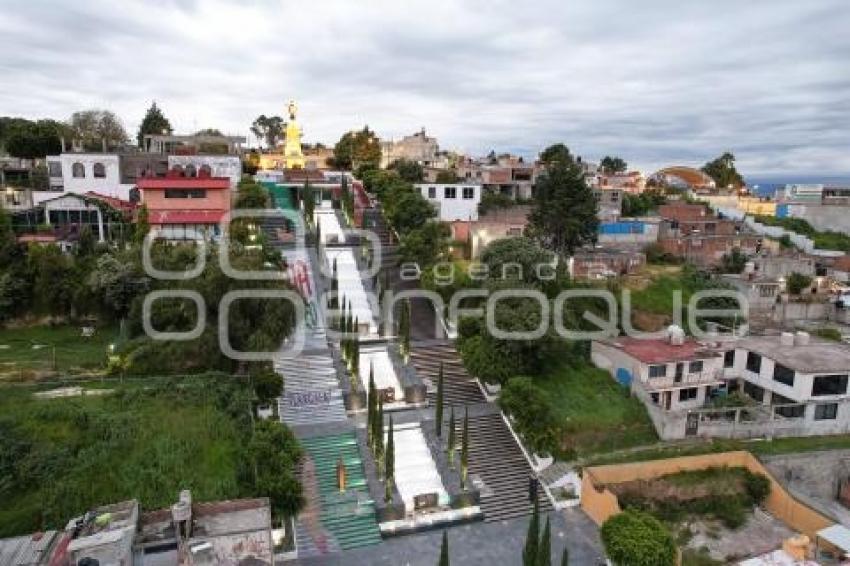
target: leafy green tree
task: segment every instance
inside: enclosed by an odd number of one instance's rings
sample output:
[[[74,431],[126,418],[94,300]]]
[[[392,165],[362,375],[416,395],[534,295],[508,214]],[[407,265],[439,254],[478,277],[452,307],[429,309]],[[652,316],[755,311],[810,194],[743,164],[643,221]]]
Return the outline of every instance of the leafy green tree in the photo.
[[[707,163],[702,167],[702,171],[714,180],[716,184],[719,188],[727,188],[725,187],[740,188],[745,184],[744,180],[735,167],[735,156],[730,152],[724,152],[721,156]]]
[[[4,208],[0,206],[0,269],[11,264],[12,259],[16,252],[17,246],[17,242],[12,223],[12,218]]]
[[[281,395],[283,386],[283,377],[271,368],[267,367],[253,373],[251,377],[255,393],[260,404],[269,404]]]
[[[539,178],[535,188],[534,206],[529,217],[528,235],[538,241],[545,247],[557,253],[571,255],[577,248],[596,242],[599,222],[597,215],[597,201],[591,189],[587,186],[581,169],[571,162],[556,159],[547,166],[546,173]]]
[[[363,166],[367,166],[377,168],[381,159],[381,150],[380,141],[375,133],[366,126],[362,130],[345,133],[335,145],[333,159],[335,167],[347,170],[357,169]]]
[[[671,533],[656,519],[649,514],[634,510],[627,510],[610,518],[602,525],[600,533],[608,557],[616,564],[627,564],[631,566],[673,566],[676,562],[676,547]]]
[[[62,137],[70,137],[70,130],[65,124],[52,120],[39,120],[34,122],[22,119],[16,119],[8,124],[2,143],[9,155],[24,159],[40,159],[50,155],[56,155],[62,151],[61,142]]]
[[[523,552],[523,566],[537,566],[539,553],[539,520],[539,503],[535,498],[532,515],[530,520],[525,544]]]
[[[796,272],[792,272],[787,278],[786,285],[788,292],[793,295],[799,295],[812,284],[812,277]]]
[[[721,257],[720,268],[723,273],[729,273],[740,274],[746,266],[747,258],[738,247],[734,247],[729,254],[725,254]]]
[[[439,560],[438,562],[438,566],[450,566],[449,554],[447,534],[446,530],[443,531],[442,540]]]
[[[540,544],[537,555],[536,566],[551,566],[551,530],[549,517],[547,516],[546,522]]]
[[[443,423],[442,425],[443,417],[444,387],[444,372],[443,363],[441,362],[439,366],[437,389],[437,393],[435,413],[435,429],[436,435],[439,439],[442,435]]]
[[[450,231],[447,225],[436,221],[429,221],[419,228],[411,230],[402,236],[398,251],[400,261],[416,262],[423,271],[427,271],[448,253],[448,239]]]
[[[300,460],[302,453],[300,446],[289,428],[278,421],[267,419],[255,423],[253,434],[248,447],[255,478],[256,489],[270,498],[274,515],[279,518],[294,516],[303,506],[305,501],[302,492],[302,488],[295,475],[295,465]]]
[[[541,163],[548,167],[554,166],[555,164],[568,165],[573,165],[575,161],[570,151],[564,143],[558,143],[548,147],[540,154],[539,159]]]
[[[408,185],[394,185],[383,200],[386,201],[385,210],[387,218],[394,228],[402,235],[410,231],[421,227],[437,216],[433,205]]]
[[[622,217],[636,217],[649,215],[652,211],[656,210],[659,206],[666,203],[667,199],[662,191],[655,189],[647,189],[642,193],[637,195],[628,193],[623,194],[622,211]]]
[[[102,298],[104,308],[113,316],[119,319],[126,318],[130,311],[133,301],[140,295],[148,290],[150,281],[141,271],[136,262],[122,259],[113,254],[104,254],[98,258],[94,269],[88,279],[88,285],[94,294]]]
[[[267,116],[262,114],[255,119],[250,128],[251,132],[269,148],[274,148],[284,136],[285,122],[283,118],[279,116]]]
[[[531,449],[537,453],[551,453],[556,448],[557,438],[558,420],[551,403],[544,392],[534,384],[530,377],[517,377],[510,379],[502,391],[499,400],[500,407],[515,419],[519,431]]]
[[[68,122],[76,139],[80,141],[87,150],[99,151],[104,140],[108,149],[114,148],[128,141],[129,137],[121,121],[115,113],[108,110],[94,109],[74,112]]]
[[[619,157],[606,156],[600,161],[600,165],[604,172],[608,174],[615,174],[625,172],[627,169],[627,163],[623,159]]]
[[[508,195],[500,193],[484,192],[482,195],[481,200],[478,206],[478,211],[480,215],[486,214],[492,210],[505,209],[512,207],[515,204],[513,199]]]
[[[495,279],[512,279],[532,283],[540,282],[539,275],[547,276],[551,270],[547,268],[540,268],[539,266],[553,264],[555,259],[552,253],[540,247],[537,242],[529,238],[521,237],[511,237],[497,240],[489,244],[482,253],[480,259],[481,263],[487,266],[488,276]]]
[[[267,208],[270,203],[270,197],[267,189],[258,183],[250,180],[243,180],[239,182],[234,207],[238,209],[260,209]]]
[[[169,121],[157,105],[154,100],[151,105],[147,110],[141,123],[136,137],[138,146],[144,147],[144,135],[154,135],[171,134],[173,129]]]
[[[424,172],[422,166],[418,163],[414,161],[406,159],[400,159],[391,163],[388,168],[397,172],[402,179],[408,182],[415,183],[422,182],[424,177]]]

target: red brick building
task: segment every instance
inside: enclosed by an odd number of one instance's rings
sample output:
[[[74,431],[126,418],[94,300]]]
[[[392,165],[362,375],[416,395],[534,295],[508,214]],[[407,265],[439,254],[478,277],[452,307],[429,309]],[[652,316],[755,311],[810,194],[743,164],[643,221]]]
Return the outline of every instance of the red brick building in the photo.
[[[680,203],[659,206],[659,215],[663,218],[659,235],[659,244],[664,252],[682,258],[700,267],[712,267],[718,264],[722,257],[737,247],[743,254],[752,255],[759,251],[762,240],[761,236],[749,231],[740,223],[731,220],[719,218],[703,205]]]

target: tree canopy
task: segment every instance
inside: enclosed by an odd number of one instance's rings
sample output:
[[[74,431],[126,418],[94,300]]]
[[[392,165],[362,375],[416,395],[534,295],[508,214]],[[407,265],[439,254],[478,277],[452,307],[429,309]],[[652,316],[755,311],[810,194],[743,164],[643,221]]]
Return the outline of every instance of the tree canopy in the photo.
[[[736,169],[734,164],[735,160],[735,156],[730,152],[724,152],[720,157],[708,162],[702,167],[702,171],[711,177],[715,182],[718,187],[724,188],[728,187],[739,188],[746,184],[743,178]]]
[[[169,121],[154,101],[148,109],[139,127],[136,139],[139,147],[143,146],[145,135],[150,135],[171,134],[173,129]]]
[[[625,172],[627,169],[627,162],[619,157],[606,156],[600,161],[600,165],[604,172],[608,174],[613,174]]]
[[[574,164],[574,159],[567,146],[561,142],[548,147],[540,154],[539,158],[542,163],[547,166],[555,165],[555,163],[568,164]]]
[[[374,131],[370,130],[366,125],[362,130],[346,132],[335,145],[333,158],[334,166],[341,169],[350,170],[365,166],[379,167],[381,157],[380,141]]]
[[[627,510],[608,519],[601,527],[601,536],[607,555],[614,563],[632,566],[673,566],[676,562],[676,547],[670,532],[656,519],[649,514],[633,510]]]
[[[265,144],[267,148],[274,148],[284,136],[285,122],[283,118],[279,116],[267,116],[262,114],[255,119],[250,128],[252,133]]]
[[[403,180],[413,183],[417,183],[422,181],[424,177],[424,172],[422,166],[417,162],[406,159],[398,159],[389,165],[389,169],[396,171]]]
[[[533,208],[529,218],[528,235],[538,241],[546,248],[560,254],[572,254],[578,247],[596,242],[599,221],[597,215],[597,201],[591,189],[587,185],[581,170],[572,160],[567,160],[568,152],[563,144],[559,144],[563,151],[559,149],[551,151],[546,171],[538,180],[535,189]]]
[[[113,111],[98,109],[90,109],[73,113],[70,119],[69,124],[75,138],[82,143],[84,148],[96,151],[102,149],[102,141],[106,142],[107,148],[114,148],[128,141],[129,137],[121,121]]]
[[[11,156],[26,159],[34,159],[57,154],[62,151],[60,137],[70,137],[71,133],[67,125],[54,120],[42,120],[34,121],[18,118],[5,118],[0,118],[0,147],[4,148]]]

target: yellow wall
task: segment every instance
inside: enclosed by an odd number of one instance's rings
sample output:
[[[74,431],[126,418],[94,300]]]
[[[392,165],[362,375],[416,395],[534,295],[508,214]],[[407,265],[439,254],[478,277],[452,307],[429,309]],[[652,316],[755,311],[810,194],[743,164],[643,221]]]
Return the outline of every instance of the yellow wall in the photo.
[[[765,475],[771,483],[771,491],[764,504],[767,511],[793,529],[809,536],[811,540],[815,540],[816,532],[835,523],[830,519],[796,500],[774,479],[763,465],[751,453],[744,451],[731,452],[622,464],[585,468],[582,483],[582,509],[599,525],[621,511],[615,495],[602,486],[636,480],[646,480],[681,471],[698,470],[713,466],[736,466],[745,467],[752,472]]]

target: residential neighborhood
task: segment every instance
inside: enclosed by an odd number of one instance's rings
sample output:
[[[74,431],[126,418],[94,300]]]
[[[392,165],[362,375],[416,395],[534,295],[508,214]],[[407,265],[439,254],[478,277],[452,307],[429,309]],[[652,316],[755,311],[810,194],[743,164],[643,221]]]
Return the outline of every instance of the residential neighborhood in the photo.
[[[661,1],[607,8],[589,3],[487,12],[469,4],[404,6],[150,5],[128,0],[124,14],[107,14],[87,0],[73,6],[8,6],[7,38],[28,49],[4,55],[9,78],[30,77],[32,94],[6,91],[0,113],[0,566],[364,565],[815,566],[850,564],[850,161],[841,134],[850,125],[838,85],[848,13],[833,0],[816,7],[780,0],[769,17],[752,7],[722,0],[722,10],[698,3],[674,13]],[[803,47],[819,54],[820,67],[783,68],[787,93],[746,87],[756,65],[772,69],[779,49],[795,62]],[[91,62],[135,53],[130,89],[105,65],[53,78],[62,50]],[[55,31],[58,17],[74,42],[33,32],[29,19]],[[596,52],[640,60],[603,65]],[[807,103],[799,76],[822,91]],[[834,31],[835,42],[821,47],[822,27]],[[744,21],[765,39],[753,45]]]

